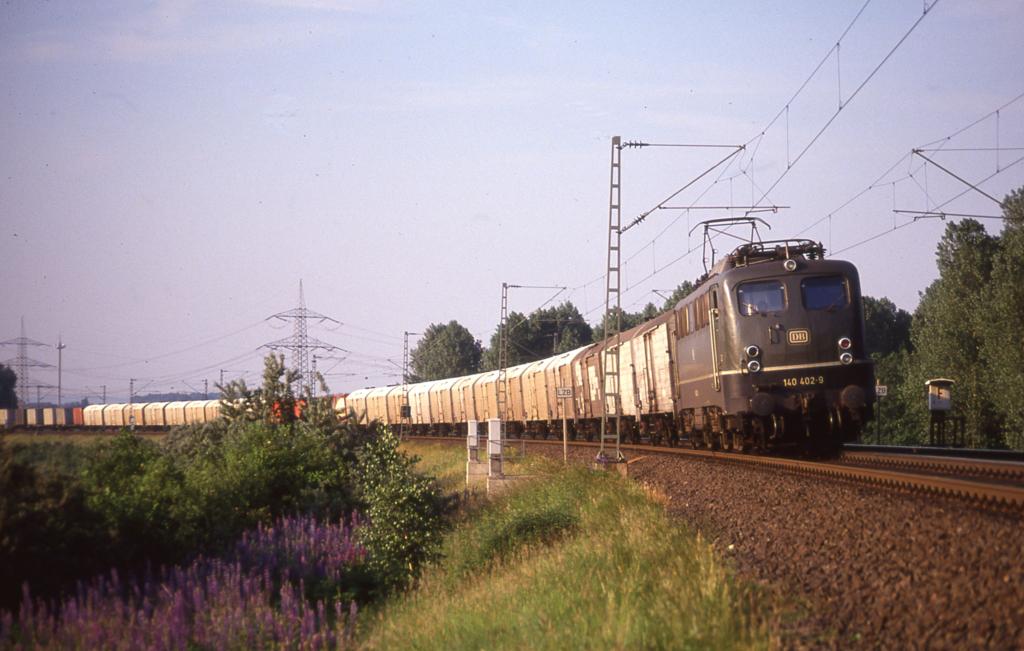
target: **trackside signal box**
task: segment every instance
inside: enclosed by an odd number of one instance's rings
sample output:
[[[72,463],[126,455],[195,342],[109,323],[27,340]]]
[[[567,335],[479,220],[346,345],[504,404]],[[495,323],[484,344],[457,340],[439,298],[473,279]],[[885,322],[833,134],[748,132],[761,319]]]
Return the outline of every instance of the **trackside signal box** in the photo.
[[[944,378],[936,378],[926,381],[928,404],[930,412],[929,441],[931,446],[962,446],[964,442],[965,421],[962,417],[958,419],[948,416],[952,408],[951,390],[955,380]],[[948,423],[952,423],[952,428],[948,427]]]
[[[955,381],[950,379],[939,378],[929,380],[925,383],[928,391],[928,407],[930,411],[937,412],[935,411],[947,412],[952,409],[951,389]]]

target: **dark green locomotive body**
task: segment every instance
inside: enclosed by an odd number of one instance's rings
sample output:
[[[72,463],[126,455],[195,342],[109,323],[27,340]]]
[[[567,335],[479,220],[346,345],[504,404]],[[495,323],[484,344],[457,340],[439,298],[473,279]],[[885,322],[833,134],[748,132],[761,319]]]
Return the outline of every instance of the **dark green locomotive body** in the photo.
[[[820,245],[805,244],[792,247],[740,249],[716,267],[705,282],[675,308],[676,388],[678,415],[692,441],[728,447],[753,445],[766,448],[805,444],[826,452],[856,437],[871,416],[874,380],[872,364],[864,345],[863,310],[858,273],[852,263],[822,259]]]

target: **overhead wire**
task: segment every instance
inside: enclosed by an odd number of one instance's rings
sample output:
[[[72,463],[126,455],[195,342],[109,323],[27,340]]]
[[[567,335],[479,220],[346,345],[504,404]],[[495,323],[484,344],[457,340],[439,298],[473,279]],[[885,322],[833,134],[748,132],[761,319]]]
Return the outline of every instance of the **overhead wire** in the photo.
[[[792,161],[787,154],[787,167],[765,191],[758,185],[751,173],[754,160],[767,132],[784,116],[788,116],[790,106],[804,91],[834,53],[838,52],[842,42],[861,18],[872,0],[866,0],[842,32],[839,37],[789,99],[760,132],[742,145],[744,152],[752,148],[745,168],[742,162],[743,156],[732,160],[692,203],[691,207],[724,178],[735,161],[740,160],[739,171],[751,181],[752,205],[760,205],[833,123],[840,113],[863,89],[915,30],[938,2],[925,3],[921,14],[896,43],[844,101],[840,92],[839,107]],[[653,247],[656,241],[678,222],[686,212],[682,211],[651,240],[623,262],[623,274],[627,265],[647,249]],[[654,263],[654,271],[629,285],[622,293],[630,291],[641,283],[680,261],[694,251],[695,246],[690,249],[670,263],[659,267]],[[602,279],[603,275],[583,284],[588,286]],[[762,194],[753,200],[755,189]],[[587,310],[587,314],[595,312],[598,307]]]

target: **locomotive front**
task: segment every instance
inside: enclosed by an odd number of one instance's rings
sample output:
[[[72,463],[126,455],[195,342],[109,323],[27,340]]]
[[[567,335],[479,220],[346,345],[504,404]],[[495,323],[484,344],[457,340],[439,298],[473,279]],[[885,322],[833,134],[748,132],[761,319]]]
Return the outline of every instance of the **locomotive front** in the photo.
[[[817,243],[802,242],[771,247],[742,248],[733,254],[734,266],[720,276],[724,299],[720,303],[723,341],[720,345],[723,395],[726,412],[741,415],[746,433],[771,448],[802,445],[818,452],[833,452],[842,442],[855,440],[872,413],[873,366],[864,346],[863,310],[857,269],[849,262],[823,259],[823,251]]]

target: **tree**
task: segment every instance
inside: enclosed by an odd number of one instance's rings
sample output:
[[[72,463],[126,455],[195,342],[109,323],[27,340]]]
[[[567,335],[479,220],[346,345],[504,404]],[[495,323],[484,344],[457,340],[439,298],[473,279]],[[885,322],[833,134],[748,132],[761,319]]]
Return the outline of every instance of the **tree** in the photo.
[[[865,336],[867,352],[872,355],[886,356],[901,350],[912,350],[912,345],[910,334],[912,316],[907,312],[899,308],[889,299],[885,297],[878,299],[868,296],[863,296],[865,327]]]
[[[1024,447],[1024,348],[1021,344],[1024,339],[1024,187],[1008,195],[1004,200],[1004,227],[1000,237],[1000,248],[992,263],[991,274],[984,300],[985,315],[981,322],[982,354],[985,360],[992,389],[991,398],[997,411],[1006,419],[1008,443],[1017,448]]]
[[[243,379],[235,380],[224,385],[215,384],[220,394],[221,415],[229,421],[240,420],[259,420],[272,423],[291,422],[295,416],[296,397],[291,388],[299,377],[299,371],[287,369],[284,360],[284,356],[271,353],[264,360],[263,383],[261,388],[249,389]],[[317,379],[326,393],[322,377],[317,373]]]
[[[682,300],[688,296],[696,289],[696,285],[692,282],[687,280],[680,283],[665,302],[661,312],[663,313],[672,310]]]
[[[430,381],[471,374],[479,371],[482,352],[481,344],[464,326],[453,320],[446,324],[431,324],[411,353],[411,362],[414,381]]]
[[[0,364],[0,408],[17,408],[17,397],[15,389],[17,382],[17,377],[14,371],[10,368]]]
[[[528,316],[513,311],[508,317],[508,357],[507,366],[513,366],[570,351],[593,342],[593,330],[573,303],[567,301],[557,306],[535,310]],[[500,323],[492,335],[489,348],[484,352],[484,368],[490,371],[499,367]]]
[[[620,315],[620,332],[624,332],[629,329],[637,326],[661,314],[664,310],[659,310],[653,303],[649,302],[641,311],[634,313],[630,313],[623,310],[617,310]],[[605,337],[607,313],[602,319],[601,323],[594,327],[594,341],[602,341]]]
[[[948,377],[956,381],[954,401],[958,412],[965,417],[969,441],[974,446],[992,447],[1001,445],[1001,422],[992,400],[992,376],[983,359],[982,336],[984,321],[992,315],[983,297],[988,292],[993,263],[1000,249],[999,238],[991,237],[978,221],[968,219],[949,224],[937,248],[937,264],[941,275],[925,291],[913,318],[911,340],[915,351],[906,384],[908,402],[923,432],[927,419],[923,389],[926,378]]]

